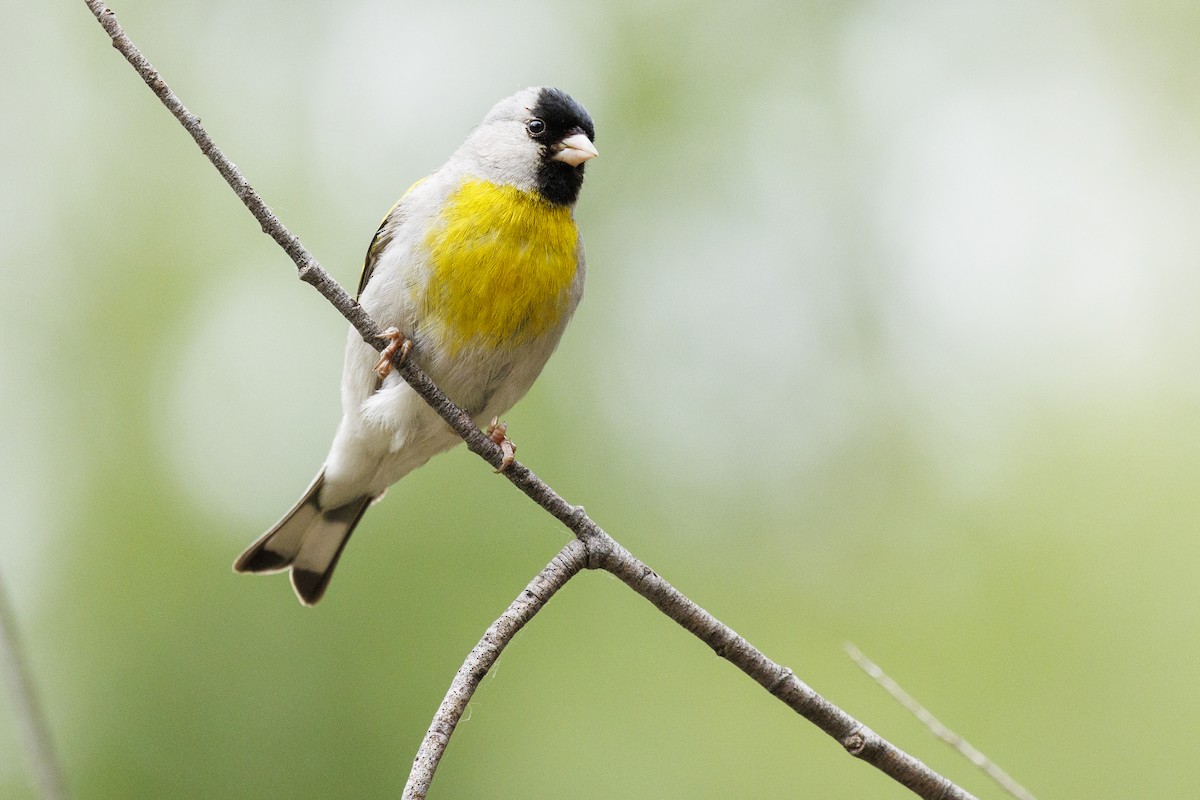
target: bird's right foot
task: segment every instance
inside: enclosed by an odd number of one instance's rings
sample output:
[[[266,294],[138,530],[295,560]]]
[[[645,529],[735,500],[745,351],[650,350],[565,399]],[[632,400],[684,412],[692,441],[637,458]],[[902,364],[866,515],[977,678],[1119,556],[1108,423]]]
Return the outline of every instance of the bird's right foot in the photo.
[[[393,367],[392,360],[396,353],[400,352],[399,364],[403,364],[408,357],[412,349],[412,341],[404,336],[396,327],[389,327],[376,337],[390,340],[388,345],[383,348],[380,354],[380,358],[374,366],[373,371],[382,379],[386,378],[391,372]]]
[[[497,473],[505,472],[515,459],[516,444],[507,438],[507,424],[499,421],[495,416],[483,432],[494,443],[500,447],[502,454],[502,461],[495,471]]]

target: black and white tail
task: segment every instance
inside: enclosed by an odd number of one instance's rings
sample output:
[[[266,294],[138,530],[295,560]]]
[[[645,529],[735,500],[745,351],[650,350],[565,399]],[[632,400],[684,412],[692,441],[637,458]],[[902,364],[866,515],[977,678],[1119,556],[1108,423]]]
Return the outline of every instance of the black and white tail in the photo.
[[[324,594],[335,567],[348,539],[373,499],[367,495],[335,508],[323,509],[317,499],[325,479],[323,470],[314,480],[302,497],[287,514],[243,553],[234,563],[233,568],[238,573],[275,573],[290,568],[292,585],[301,603],[311,606],[318,602]]]

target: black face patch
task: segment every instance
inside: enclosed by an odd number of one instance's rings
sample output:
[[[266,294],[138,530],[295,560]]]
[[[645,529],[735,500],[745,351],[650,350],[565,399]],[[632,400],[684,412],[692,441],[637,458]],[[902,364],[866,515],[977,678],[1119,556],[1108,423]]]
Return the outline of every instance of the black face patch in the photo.
[[[533,116],[540,118],[547,124],[549,136],[556,142],[568,135],[568,131],[583,132],[594,142],[595,138],[594,126],[589,114],[581,105],[563,91],[553,88],[544,88],[539,94],[535,105],[531,112]]]
[[[595,142],[595,130],[591,117],[583,107],[563,91],[552,88],[541,89],[534,106],[530,111],[531,117],[543,120],[546,128],[536,138],[542,145],[541,161],[538,168],[537,185],[539,192],[550,201],[558,204],[569,205],[576,201],[583,182],[584,164],[575,166],[553,159],[554,151],[552,147],[570,136],[582,133]]]

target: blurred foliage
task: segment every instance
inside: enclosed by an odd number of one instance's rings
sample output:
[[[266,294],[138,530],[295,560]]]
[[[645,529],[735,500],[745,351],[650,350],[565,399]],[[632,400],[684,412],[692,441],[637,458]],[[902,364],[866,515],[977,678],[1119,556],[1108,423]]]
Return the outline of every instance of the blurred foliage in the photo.
[[[578,212],[589,250],[589,296],[542,380],[508,418],[523,460],[681,589],[865,723],[986,799],[1000,795],[857,672],[840,648],[851,639],[931,709],[1040,796],[1187,796],[1195,706],[1200,428],[1198,268],[1200,11],[1189,3],[747,2],[402,4],[129,0],[115,7],[126,29],[290,227],[344,284],[352,285],[376,222],[408,184],[442,162],[493,101],[528,83],[568,88],[597,118],[599,150]],[[308,288],[114,51],[81,2],[11,8],[12,35],[0,58],[0,276],[0,558],[76,797],[394,797],[453,671],[487,625],[563,543],[562,529],[466,452],[454,451],[405,480],[367,517],[320,608],[300,609],[283,581],[233,576],[231,559],[291,503],[320,463],[336,422],[343,322]],[[515,641],[473,701],[434,783],[434,797],[903,796],[607,575],[576,578]],[[6,698],[0,698],[0,796],[32,797]]]

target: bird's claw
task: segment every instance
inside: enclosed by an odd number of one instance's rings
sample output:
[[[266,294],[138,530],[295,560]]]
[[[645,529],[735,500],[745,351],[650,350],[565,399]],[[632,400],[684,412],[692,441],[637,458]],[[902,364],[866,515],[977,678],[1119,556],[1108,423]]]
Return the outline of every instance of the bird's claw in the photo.
[[[515,460],[516,444],[507,438],[507,424],[499,421],[498,417],[494,417],[484,431],[484,432],[493,443],[500,447],[502,454],[502,460],[500,464],[494,471],[498,474],[507,470]]]
[[[404,336],[396,327],[389,327],[378,335],[377,338],[389,340],[389,344],[384,347],[380,353],[380,358],[373,367],[373,371],[382,379],[386,378],[390,373],[393,367],[392,360],[396,353],[400,353],[399,363],[403,364],[408,357],[412,349],[412,341]]]

